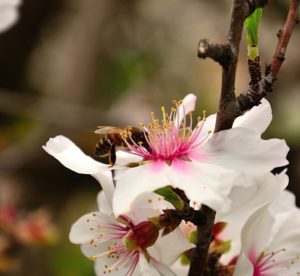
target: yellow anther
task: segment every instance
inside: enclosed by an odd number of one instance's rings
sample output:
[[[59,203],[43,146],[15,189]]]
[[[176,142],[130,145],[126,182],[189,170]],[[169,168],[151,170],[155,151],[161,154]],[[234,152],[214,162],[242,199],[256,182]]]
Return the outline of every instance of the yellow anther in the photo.
[[[165,107],[163,106],[162,105],[161,109],[163,116],[163,121],[166,121],[166,116]]]

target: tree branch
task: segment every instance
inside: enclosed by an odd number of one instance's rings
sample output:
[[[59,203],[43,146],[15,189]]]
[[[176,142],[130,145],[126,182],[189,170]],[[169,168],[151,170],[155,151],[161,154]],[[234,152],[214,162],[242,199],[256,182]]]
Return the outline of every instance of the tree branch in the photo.
[[[204,272],[206,267],[208,253],[208,249],[211,242],[212,234],[212,228],[214,224],[215,216],[215,212],[210,208],[205,205],[201,207],[201,211],[206,215],[206,224],[202,225],[198,225],[197,230],[197,242],[196,247],[193,252],[192,255],[192,260],[189,271],[188,276],[196,276],[203,275]]]
[[[278,32],[278,41],[276,49],[271,63],[272,71],[272,72],[275,79],[285,58],[285,55],[290,38],[294,28],[297,23],[299,22],[298,18],[298,14],[299,0],[291,0],[291,2],[288,14],[283,30]]]
[[[271,65],[268,65],[262,78],[256,82],[251,80],[249,89],[241,94],[237,98],[237,112],[236,116],[240,115],[243,112],[250,109],[254,106],[259,105],[261,99],[269,94],[273,89],[273,82],[275,81],[285,57],[286,50],[291,36],[295,26],[298,22],[298,12],[299,4],[300,0],[291,0],[289,11],[286,20],[283,30],[280,30],[278,34],[278,40],[276,48],[273,57]]]
[[[200,40],[198,48],[198,55],[200,58],[204,58],[208,57],[219,63],[222,67],[222,83],[221,94],[214,133],[219,131],[231,128],[237,113],[237,108],[235,90],[235,80],[238,57],[244,21],[258,7],[262,7],[267,4],[268,0],[234,0],[233,2],[230,27],[226,45],[214,43],[206,39]],[[203,275],[207,262],[208,250],[212,236],[212,229],[214,224],[215,212],[207,206],[202,206],[201,209],[206,215],[206,225],[198,225],[197,229],[198,235],[198,239],[197,244],[192,256],[192,260],[188,276],[194,276]]]
[[[223,67],[228,67],[228,63],[230,52],[230,51],[227,45],[215,43],[207,39],[201,39],[199,42],[197,51],[198,53],[198,57],[203,59],[207,58],[211,58],[212,59],[218,63]]]

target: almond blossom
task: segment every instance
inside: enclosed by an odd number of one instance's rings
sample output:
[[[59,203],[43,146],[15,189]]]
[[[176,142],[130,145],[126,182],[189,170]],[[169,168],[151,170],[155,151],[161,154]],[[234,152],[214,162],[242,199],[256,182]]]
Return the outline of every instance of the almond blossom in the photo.
[[[292,276],[300,274],[300,210],[294,206],[294,196],[288,193],[283,193],[279,199],[270,204],[265,205],[258,209],[248,220],[242,230],[242,246],[240,255],[234,272],[234,276],[242,276],[246,275],[261,276]]]
[[[281,209],[288,210],[293,202],[293,197],[289,191],[282,191],[288,186],[288,178],[284,171],[276,176],[270,173],[256,179],[244,177],[243,181],[249,183],[245,186],[237,187],[233,188],[228,197],[232,203],[232,208],[228,211],[221,210],[216,213],[215,226],[213,231],[214,239],[210,247],[210,253],[217,252],[221,254],[219,261],[223,266],[230,266],[235,264],[241,249],[241,235],[242,229],[246,222],[253,213],[261,207],[269,203],[279,197],[281,200],[276,199],[276,204],[281,204]],[[192,240],[197,230],[196,226],[190,222],[181,221],[180,228],[183,233],[188,240]],[[183,276],[188,274],[189,267],[188,263],[182,264],[180,260],[176,260],[178,261],[172,266],[172,270],[178,274]]]
[[[176,230],[170,234],[164,237],[159,237],[159,231],[156,225],[146,219],[150,217],[157,216],[159,212],[150,208],[147,204],[148,200],[140,200],[136,202],[133,210],[131,213],[121,216],[116,220],[113,216],[109,205],[103,193],[99,193],[98,200],[100,211],[91,213],[83,216],[72,226],[70,234],[70,239],[73,243],[80,244],[83,254],[95,261],[95,268],[97,276],[106,274],[113,275],[176,275],[169,269],[168,265],[174,262],[182,252],[193,246],[184,239],[179,230]],[[146,195],[147,199],[150,196]]]
[[[284,170],[281,174],[275,175],[269,173],[257,179],[244,179],[245,182],[251,182],[245,187],[234,187],[229,196],[232,203],[231,211],[225,212],[221,210],[216,213],[216,223],[223,223],[222,231],[221,229],[215,236],[216,243],[230,241],[230,250],[223,253],[220,259],[221,263],[225,265],[233,261],[239,254],[241,246],[241,232],[243,227],[250,216],[258,209],[262,206],[274,200],[279,197],[282,198],[282,193],[290,193],[284,190],[288,184],[288,178]]]
[[[18,19],[19,15],[18,9],[21,3],[21,0],[0,0],[0,32],[4,32],[5,31],[15,24]]]
[[[152,113],[152,122],[147,125],[142,124],[148,145],[134,142],[130,137],[126,137],[128,149],[130,156],[135,155],[141,157],[139,165],[129,168],[116,176],[116,188],[113,199],[113,209],[116,214],[126,213],[131,209],[130,205],[140,193],[153,191],[167,184],[183,190],[191,201],[206,205],[215,210],[223,209],[228,210],[230,206],[229,194],[233,186],[243,185],[238,180],[239,173],[251,177],[258,177],[270,171],[275,167],[287,165],[286,155],[289,149],[284,141],[278,139],[262,140],[261,135],[272,119],[270,104],[264,99],[260,105],[235,120],[234,129],[226,130],[212,134],[215,123],[215,115],[199,120],[194,128],[192,113],[195,109],[196,95],[189,94],[181,102],[175,102],[176,107],[171,109],[169,114],[162,108],[162,120],[156,119]]]
[[[272,119],[270,104],[265,100],[259,105],[235,120],[233,129],[227,130],[212,134],[215,123],[215,115],[198,119],[194,128],[192,113],[196,104],[196,96],[190,93],[183,100],[175,103],[169,115],[162,107],[163,120],[158,120],[152,113],[152,122],[147,125],[141,125],[148,145],[137,143],[129,135],[122,137],[128,146],[127,150],[116,150],[117,159],[114,167],[99,162],[84,154],[74,143],[64,136],[51,137],[44,147],[44,150],[57,159],[66,167],[78,173],[90,174],[99,181],[109,201],[113,198],[113,209],[116,216],[130,211],[132,202],[141,194],[145,192],[150,192],[167,185],[183,190],[191,201],[206,205],[215,210],[229,210],[231,202],[228,196],[234,186],[245,185],[239,179],[241,174],[251,177],[259,177],[270,171],[275,167],[287,165],[286,155],[289,149],[283,140],[276,139],[262,140],[261,135]],[[116,190],[115,190],[111,172],[114,168],[115,171]]]

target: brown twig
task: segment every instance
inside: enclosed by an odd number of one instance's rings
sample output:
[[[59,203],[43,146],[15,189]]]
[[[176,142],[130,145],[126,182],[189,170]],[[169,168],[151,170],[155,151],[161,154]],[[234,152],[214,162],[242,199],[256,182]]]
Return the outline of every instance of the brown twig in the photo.
[[[288,14],[283,30],[278,33],[278,41],[271,65],[272,71],[274,77],[275,79],[285,58],[285,55],[290,38],[292,33],[295,26],[299,21],[298,18],[298,14],[299,0],[291,0],[291,2]]]
[[[257,7],[262,7],[267,4],[267,0],[234,0],[233,2],[230,27],[226,44],[217,44],[205,39],[199,41],[198,56],[202,58],[210,57],[222,66],[222,83],[221,94],[219,104],[219,108],[216,121],[215,132],[231,128],[237,113],[237,108],[235,92],[235,80],[238,56],[244,21]],[[203,275],[207,262],[208,250],[212,236],[212,229],[214,224],[215,212],[207,206],[202,206],[201,209],[207,216],[206,225],[197,225],[198,239],[197,244],[192,256],[192,260],[188,276],[196,276]]]
[[[230,51],[227,45],[215,43],[207,39],[201,39],[199,42],[197,51],[198,53],[198,57],[203,59],[208,58],[210,58],[217,62],[223,67],[227,67],[230,53]]]
[[[206,265],[208,253],[208,249],[211,241],[212,235],[212,228],[214,224],[215,216],[215,212],[210,208],[204,205],[201,208],[202,213],[205,213],[206,217],[206,224],[197,226],[197,242],[196,247],[193,252],[191,258],[192,256],[192,259],[188,276],[196,276],[203,275]]]

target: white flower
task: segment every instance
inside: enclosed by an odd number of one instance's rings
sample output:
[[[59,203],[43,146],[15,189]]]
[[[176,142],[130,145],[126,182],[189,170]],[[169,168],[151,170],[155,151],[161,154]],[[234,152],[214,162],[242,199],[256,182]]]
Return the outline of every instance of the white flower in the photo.
[[[234,276],[242,276],[246,275],[253,276],[292,276],[300,274],[300,210],[294,206],[294,198],[289,192],[285,192],[270,205],[261,206],[248,220],[242,230],[242,246],[240,255],[234,272]]]
[[[10,28],[11,26],[15,24],[18,19],[19,15],[18,8],[21,3],[21,0],[0,0],[0,32],[3,32]]]
[[[257,179],[249,179],[245,178],[243,182],[250,182],[246,187],[234,187],[229,195],[229,198],[232,203],[231,211],[225,212],[221,210],[216,213],[216,222],[225,222],[225,228],[217,234],[216,239],[224,241],[230,241],[231,246],[229,251],[222,255],[221,260],[220,258],[221,263],[226,264],[230,263],[239,254],[241,246],[241,231],[247,220],[257,209],[269,202],[282,195],[281,193],[288,186],[288,176],[283,171],[283,173],[276,175],[269,173],[262,177]]]
[[[100,211],[85,215],[75,222],[71,229],[70,235],[70,239],[73,243],[80,244],[83,254],[95,261],[95,269],[97,275],[103,275],[107,274],[112,275],[158,275],[175,275],[168,266],[176,260],[182,252],[193,247],[184,238],[179,229],[174,231],[170,234],[163,237],[158,237],[158,230],[154,224],[147,220],[150,217],[156,216],[160,214],[158,211],[149,208],[149,198],[154,201],[161,202],[162,200],[157,194],[146,195],[138,200],[134,205],[134,209],[131,213],[120,217],[117,221],[113,218],[110,207],[102,193],[98,198]]]
[[[261,135],[271,121],[271,109],[269,103],[263,99],[262,104],[236,119],[233,129],[225,130],[215,134],[211,134],[215,124],[215,116],[211,116],[198,122],[194,129],[193,126],[191,113],[194,109],[196,101],[196,95],[189,94],[171,110],[168,115],[162,107],[163,118],[160,122],[152,113],[152,121],[149,125],[143,126],[148,145],[138,144],[127,137],[129,152],[138,156],[143,160],[142,165],[124,171],[116,178],[117,182],[113,200],[113,208],[116,215],[126,213],[131,209],[130,205],[138,195],[144,192],[149,192],[166,185],[171,185],[184,191],[190,200],[206,205],[215,210],[224,209],[229,209],[230,203],[228,196],[233,186],[240,185],[236,180],[239,173],[245,174],[254,177],[260,176],[276,167],[287,165],[286,155],[289,149],[283,140],[275,139],[265,140],[261,139]]]
[[[106,165],[96,161],[90,157],[84,154],[72,141],[65,137],[60,135],[54,138],[50,138],[46,144],[43,148],[46,152],[54,157],[61,163],[66,167],[78,173],[85,174],[90,174],[99,181],[106,196],[110,204],[111,204],[114,188],[111,170]]]
[[[278,175],[274,175],[269,173],[259,179],[245,178],[242,180],[249,183],[243,187],[234,187],[228,196],[232,204],[230,211],[219,210],[216,214],[215,222],[216,224],[213,232],[215,239],[211,246],[211,250],[218,248],[225,250],[222,254],[219,260],[222,265],[229,265],[235,262],[241,250],[241,231],[247,220],[256,210],[280,196],[281,209],[288,210],[293,202],[293,196],[290,200],[291,195],[288,191],[283,191],[286,187],[288,183],[288,178],[285,171]],[[192,237],[193,232],[197,231],[197,227],[190,222],[181,221],[180,228],[188,240]],[[171,268],[177,275],[188,275],[189,265],[183,265],[179,259]],[[230,250],[227,252],[228,246],[228,242],[230,242]]]

